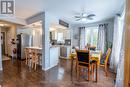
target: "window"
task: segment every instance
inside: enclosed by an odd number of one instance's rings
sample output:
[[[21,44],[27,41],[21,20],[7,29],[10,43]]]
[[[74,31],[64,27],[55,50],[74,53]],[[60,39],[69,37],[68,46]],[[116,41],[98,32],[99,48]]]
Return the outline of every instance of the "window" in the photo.
[[[89,27],[85,29],[85,34],[86,32],[85,36],[86,34],[85,39],[86,40],[85,43],[86,45],[87,43],[92,45],[97,46],[98,32],[98,27]]]
[[[58,37],[57,41],[59,42],[63,42],[64,40],[63,33],[58,33],[57,36]]]

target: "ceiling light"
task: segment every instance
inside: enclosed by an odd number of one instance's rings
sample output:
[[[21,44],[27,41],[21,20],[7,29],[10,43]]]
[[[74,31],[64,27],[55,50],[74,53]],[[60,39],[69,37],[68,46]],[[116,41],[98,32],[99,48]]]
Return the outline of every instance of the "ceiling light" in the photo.
[[[82,16],[85,17],[88,15],[85,13],[84,12]]]
[[[6,26],[4,24],[0,24],[0,27]]]
[[[88,20],[86,18],[83,18],[80,20],[84,22]]]

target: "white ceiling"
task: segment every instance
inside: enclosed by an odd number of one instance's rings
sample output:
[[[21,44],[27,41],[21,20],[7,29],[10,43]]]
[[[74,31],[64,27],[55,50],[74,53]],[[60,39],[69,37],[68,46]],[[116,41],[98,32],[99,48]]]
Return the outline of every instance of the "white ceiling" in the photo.
[[[123,4],[123,0],[15,0],[15,15],[13,16],[20,18],[25,19],[40,12],[45,11],[45,12],[47,11],[61,19],[63,19],[68,22],[73,23],[87,23],[99,21],[104,20],[109,18],[114,17],[115,14],[118,13],[121,8]],[[90,21],[83,22],[79,21],[75,21],[74,15],[77,15],[77,13],[80,13],[83,8],[87,13],[94,13],[96,16],[95,15],[94,20]]]

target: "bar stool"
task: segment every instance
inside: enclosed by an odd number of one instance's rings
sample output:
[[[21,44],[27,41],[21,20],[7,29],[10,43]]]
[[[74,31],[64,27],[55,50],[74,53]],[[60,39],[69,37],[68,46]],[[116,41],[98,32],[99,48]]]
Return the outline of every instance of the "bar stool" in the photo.
[[[30,49],[29,48],[25,48],[24,50],[25,54],[26,63],[28,66],[28,64],[31,59]]]
[[[37,50],[38,62],[40,66],[40,63],[42,55],[42,51],[39,49],[37,49]]]
[[[32,59],[31,63],[32,69],[33,67],[36,71],[36,65],[37,67],[39,57],[38,54],[38,50],[34,49],[33,48],[31,54],[32,52]]]

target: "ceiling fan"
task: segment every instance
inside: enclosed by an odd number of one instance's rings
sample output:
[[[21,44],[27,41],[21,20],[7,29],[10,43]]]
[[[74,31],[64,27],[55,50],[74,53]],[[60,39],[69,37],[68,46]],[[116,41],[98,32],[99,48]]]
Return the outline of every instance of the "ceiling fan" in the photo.
[[[97,15],[93,14],[88,14],[85,12],[81,13],[79,14],[81,15],[74,16],[77,22],[78,21],[87,21],[87,18],[89,20],[93,20],[93,17]]]

